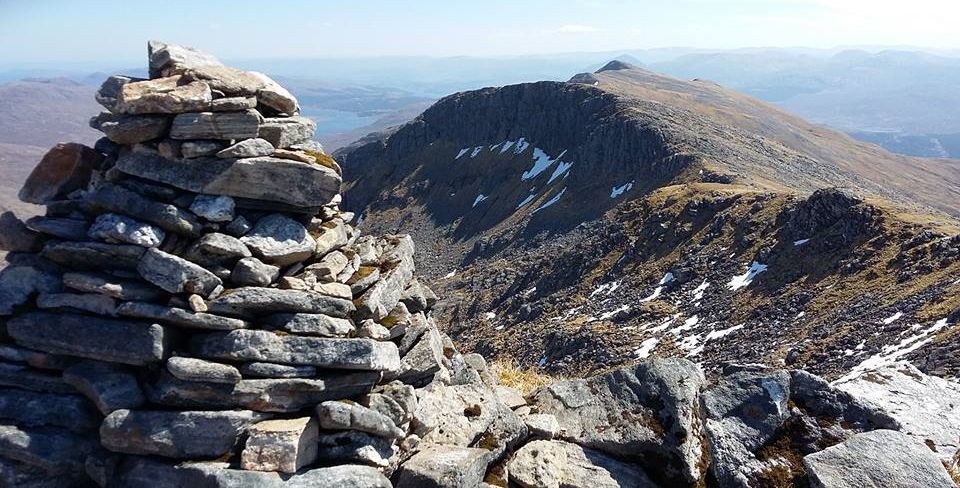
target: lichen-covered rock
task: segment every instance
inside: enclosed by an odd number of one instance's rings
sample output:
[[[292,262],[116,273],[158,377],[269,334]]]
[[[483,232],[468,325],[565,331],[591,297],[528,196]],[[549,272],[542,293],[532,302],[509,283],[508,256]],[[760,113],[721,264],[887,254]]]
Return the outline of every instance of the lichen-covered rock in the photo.
[[[268,263],[278,266],[284,266],[302,261],[312,256],[315,250],[316,244],[313,238],[307,231],[306,227],[294,220],[281,214],[272,214],[259,219],[250,232],[240,238],[259,258]]]
[[[234,199],[228,196],[206,195],[198,195],[191,204],[190,211],[208,221],[221,223],[226,222],[230,222],[234,219],[235,205]]]
[[[485,449],[440,445],[427,446],[404,463],[398,477],[396,488],[449,488],[473,486],[478,486],[483,480],[487,466],[491,460],[491,452]]]
[[[651,488],[658,487],[639,466],[625,463],[598,451],[582,447],[570,442],[538,440],[525,445],[515,453],[508,466],[510,481],[524,488],[557,488],[564,487],[595,488],[618,488],[622,487]]]
[[[198,265],[179,257],[151,247],[142,257],[137,267],[140,276],[147,281],[170,293],[194,293],[205,297],[211,295],[222,283],[221,279],[209,271]]]
[[[268,417],[267,415],[250,411],[194,412],[146,411],[116,410],[105,418],[100,428],[100,436],[103,446],[115,452],[144,455],[153,455],[183,459],[205,459],[216,458],[234,450],[245,431],[252,424]]]
[[[345,318],[355,309],[352,302],[301,290],[286,290],[271,288],[265,288],[247,287],[233,290],[214,300],[209,305],[211,312],[239,316],[248,316],[275,313],[313,313]]]
[[[239,371],[236,367],[226,364],[212,362],[194,358],[180,357],[172,357],[167,360],[166,365],[167,370],[175,377],[184,381],[191,381],[230,384],[237,384],[241,379],[241,375]]]
[[[162,230],[154,226],[139,222],[131,218],[115,214],[108,213],[99,215],[87,231],[87,235],[91,238],[113,243],[122,243],[133,244],[145,247],[157,247],[163,242],[165,234]]]
[[[397,427],[390,418],[364,406],[340,401],[326,401],[316,407],[316,416],[322,428],[334,430],[356,430],[391,439],[397,439],[404,436],[405,432]]]
[[[317,457],[319,432],[316,420],[309,417],[269,420],[255,424],[248,429],[246,442],[241,457],[241,467],[246,470],[265,471],[274,471],[284,473],[295,473],[301,468],[314,462]]]

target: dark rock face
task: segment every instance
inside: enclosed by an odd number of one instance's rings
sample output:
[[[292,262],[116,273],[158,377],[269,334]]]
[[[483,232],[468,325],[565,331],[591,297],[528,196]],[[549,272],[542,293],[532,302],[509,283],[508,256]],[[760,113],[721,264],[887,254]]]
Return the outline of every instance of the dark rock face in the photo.
[[[28,203],[43,204],[56,199],[64,197],[71,192],[85,187],[88,182],[93,171],[99,168],[103,160],[103,156],[94,150],[80,144],[69,143],[58,145],[52,149],[44,157],[28,178],[19,194],[19,198]]]

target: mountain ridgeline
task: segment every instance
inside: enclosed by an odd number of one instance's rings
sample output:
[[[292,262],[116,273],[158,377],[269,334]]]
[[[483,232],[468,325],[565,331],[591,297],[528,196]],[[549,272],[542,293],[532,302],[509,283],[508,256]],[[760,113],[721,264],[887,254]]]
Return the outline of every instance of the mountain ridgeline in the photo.
[[[956,216],[960,214],[960,162],[899,156],[801,119],[765,103],[703,80],[685,81],[663,76],[616,61],[596,72],[575,75],[570,82],[538,82],[464,92],[445,97],[412,121],[389,132],[370,135],[334,154],[345,167],[345,207],[362,214],[362,226],[376,232],[410,232],[418,244],[418,266],[449,298],[437,307],[458,343],[487,354],[511,356],[548,370],[582,374],[653,356],[685,356],[715,368],[729,361],[799,364],[831,377],[906,357],[932,372],[956,374],[958,341],[960,245]]]

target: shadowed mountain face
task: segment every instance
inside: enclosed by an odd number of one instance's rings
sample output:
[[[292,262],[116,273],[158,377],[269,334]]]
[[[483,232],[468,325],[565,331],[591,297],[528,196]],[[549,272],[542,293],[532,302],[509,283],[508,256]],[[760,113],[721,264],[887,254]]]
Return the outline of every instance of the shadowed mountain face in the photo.
[[[905,337],[922,344],[928,370],[956,371],[960,364],[946,356],[958,346],[954,328],[960,308],[958,272],[960,251],[955,216],[960,214],[960,163],[954,160],[930,160],[898,156],[805,121],[759,101],[708,82],[676,80],[617,62],[567,83],[541,82],[464,92],[444,98],[413,121],[390,133],[369,136],[334,154],[345,168],[345,206],[362,213],[364,226],[381,231],[411,232],[418,241],[418,265],[452,296],[445,309],[454,337],[489,354],[506,354],[558,371],[601,369],[651,355],[688,356],[714,366],[727,359],[801,363],[836,377],[864,362],[922,354],[899,343]],[[887,328],[890,332],[868,336],[873,327],[854,327],[859,321]],[[921,337],[903,336],[911,330],[928,331]],[[842,191],[810,193],[830,186]]]

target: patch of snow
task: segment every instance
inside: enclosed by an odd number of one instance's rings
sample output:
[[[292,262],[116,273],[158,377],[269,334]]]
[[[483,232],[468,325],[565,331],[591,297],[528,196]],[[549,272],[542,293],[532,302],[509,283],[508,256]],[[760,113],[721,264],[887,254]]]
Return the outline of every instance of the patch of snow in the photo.
[[[767,270],[768,266],[757,262],[753,261],[746,274],[734,276],[728,284],[728,289],[735,291],[751,284],[753,280],[758,274]]]
[[[634,183],[633,181],[625,184],[618,187],[613,187],[610,194],[610,199],[614,199],[618,197],[628,191],[631,190]]]
[[[590,293],[589,297],[593,297],[598,294],[602,293],[608,295],[614,292],[620,285],[621,281],[614,281],[612,282],[604,283],[599,286],[593,291]]]
[[[699,354],[703,351],[704,347],[700,340],[700,334],[695,334],[684,338],[678,343],[678,347],[687,351],[688,351],[687,357],[694,356]]]
[[[460,149],[460,150],[456,157],[455,156],[455,160],[460,158],[469,151],[471,150],[471,147],[467,147],[467,148]]]
[[[448,279],[453,278],[456,274],[457,271],[458,270],[454,269],[443,277],[444,279]]]
[[[526,290],[521,293],[521,294],[523,297],[527,297],[536,292],[537,290],[536,286]]]
[[[491,320],[496,318],[496,313],[492,312],[493,311],[489,311],[483,314],[483,318],[488,319],[486,320]]]
[[[695,315],[690,317],[684,321],[683,325],[677,327],[669,331],[675,335],[680,335],[683,331],[692,330],[700,321],[699,316]]]
[[[515,154],[522,154],[531,144],[525,140],[522,136],[516,143],[514,151]]]
[[[786,399],[786,395],[779,383],[769,378],[763,378],[761,381],[761,385],[767,392],[773,402],[777,407],[778,415],[782,413],[782,409]]]
[[[473,150],[470,156],[470,158],[475,158],[484,148],[484,146],[476,146]]]
[[[542,368],[543,367],[546,365],[547,360],[546,356],[542,356],[538,362],[538,366]]]
[[[566,150],[562,151],[557,157],[552,159],[541,148],[534,148],[533,153],[534,166],[529,170],[524,172],[521,177],[521,180],[525,181],[535,177],[547,169],[562,157],[566,152]]]
[[[548,207],[558,202],[561,197],[565,193],[566,187],[564,187],[561,191],[549,200],[535,209],[532,213],[535,213]]]
[[[705,280],[703,283],[693,290],[694,296],[694,300],[697,301],[702,300],[705,290],[709,287],[709,283]]]
[[[936,322],[928,328],[922,330],[918,333],[902,340],[897,344],[891,344],[883,347],[880,352],[868,358],[850,370],[850,372],[839,379],[834,383],[841,383],[857,377],[866,371],[874,369],[894,363],[904,356],[920,348],[933,340],[933,334],[949,326],[945,318]]]
[[[796,318],[801,318],[805,316],[805,311],[800,311],[796,316]]]
[[[602,314],[599,318],[601,321],[610,319],[619,313],[629,311],[631,307],[628,305],[624,305],[609,312]]]
[[[472,207],[475,207],[480,203],[488,198],[487,196],[481,193],[482,194],[478,194],[478,195],[473,203]]]
[[[362,224],[364,220],[365,216],[364,213],[360,213],[359,217],[358,217],[356,225],[358,226]]]
[[[634,351],[634,355],[639,359],[643,359],[647,358],[659,342],[659,339],[655,338],[648,338],[641,342],[640,346]]]
[[[663,285],[665,285],[673,280],[674,276],[671,272],[667,272],[658,284],[658,285],[650,296],[640,300],[640,302],[648,302],[653,300],[657,298],[661,295],[663,289]]]
[[[795,247],[801,246],[809,242],[810,240],[809,238],[805,238],[805,239],[798,240],[793,243]]]
[[[566,178],[566,173],[568,173],[574,162],[564,162],[560,161],[558,165],[549,179],[547,183],[548,185],[557,178],[562,175]]]
[[[531,202],[536,196],[535,194],[530,194],[532,195],[529,195],[522,201],[518,204],[517,209],[519,209],[525,206]]]
[[[514,143],[514,141],[513,141],[508,140],[504,142],[502,148],[501,146],[500,152],[501,154],[505,152],[510,149],[510,148]]]
[[[504,329],[504,325],[500,325],[496,327],[495,326],[495,330],[502,330]]]
[[[744,328],[744,324],[740,324],[726,329],[714,330],[708,333],[705,338],[705,342],[722,338],[736,331]]]
[[[883,325],[888,325],[896,321],[902,317],[903,313],[899,311],[894,314],[893,315],[882,320]]]
[[[680,317],[680,313],[678,313],[666,318],[660,325],[650,328],[649,331],[654,333],[663,331],[671,325],[673,321]]]

